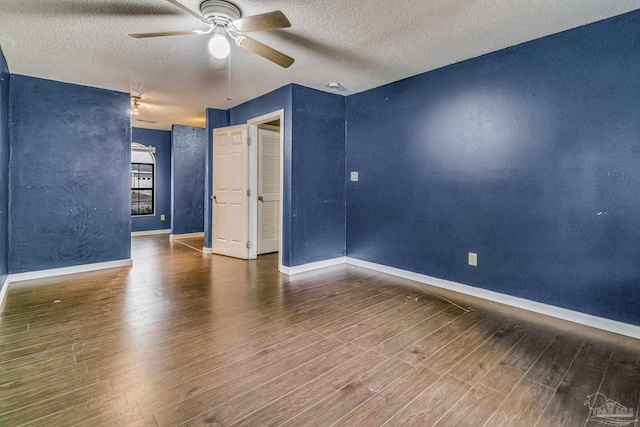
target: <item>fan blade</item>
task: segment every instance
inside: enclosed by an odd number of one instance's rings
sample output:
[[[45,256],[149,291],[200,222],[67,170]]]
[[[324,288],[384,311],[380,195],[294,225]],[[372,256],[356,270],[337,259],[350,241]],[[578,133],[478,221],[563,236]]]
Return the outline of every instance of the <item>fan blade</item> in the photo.
[[[294,63],[294,59],[262,43],[245,36],[245,37],[239,39],[238,44],[243,48],[283,67],[287,68]]]
[[[202,22],[206,24],[210,23],[200,14],[188,8],[182,4],[175,0],[165,0],[167,1],[180,9],[186,13],[190,14],[191,15]]]
[[[241,32],[245,33],[249,32],[270,30],[291,27],[291,24],[284,14],[280,11],[271,12],[238,19],[233,21],[233,25]]]
[[[197,30],[192,30],[190,31],[173,31],[163,32],[143,33],[139,33],[129,34],[130,37],[135,38],[145,38],[160,37],[169,36],[192,35],[196,35],[202,33]]]

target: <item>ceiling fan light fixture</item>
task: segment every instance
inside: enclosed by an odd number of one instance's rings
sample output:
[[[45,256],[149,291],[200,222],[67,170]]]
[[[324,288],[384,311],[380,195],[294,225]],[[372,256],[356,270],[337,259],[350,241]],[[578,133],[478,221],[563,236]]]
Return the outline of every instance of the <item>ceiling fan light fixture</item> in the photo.
[[[229,42],[225,33],[221,32],[214,32],[214,34],[210,40],[208,47],[210,52],[212,56],[219,59],[223,59],[227,57],[230,53],[230,46]]]
[[[347,91],[348,89],[340,83],[338,82],[331,82],[327,84],[326,87],[332,90],[343,92]]]
[[[139,108],[141,100],[141,97],[139,96],[132,96],[132,108],[130,109],[130,113],[133,117],[133,115],[138,115],[139,113]]]
[[[130,33],[130,37],[138,39],[173,36],[202,35],[213,33],[208,45],[208,49],[213,57],[220,59],[229,57],[231,48],[229,38],[233,39],[241,48],[264,58],[284,68],[288,68],[294,63],[294,59],[258,41],[246,36],[245,33],[259,31],[264,31],[287,28],[291,27],[291,23],[281,11],[273,11],[243,18],[240,10],[234,5],[226,0],[204,0],[200,5],[200,13],[188,8],[180,0],[165,0],[174,6],[208,26],[208,30],[172,31],[168,31],[148,33]]]

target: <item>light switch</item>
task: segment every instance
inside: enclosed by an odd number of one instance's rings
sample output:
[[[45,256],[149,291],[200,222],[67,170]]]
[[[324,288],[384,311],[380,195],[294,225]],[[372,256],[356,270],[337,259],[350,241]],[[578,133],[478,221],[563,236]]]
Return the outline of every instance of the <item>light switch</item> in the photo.
[[[469,252],[468,255],[468,264],[472,266],[477,266],[477,253]]]
[[[352,172],[351,171],[350,176],[351,181],[358,181],[359,177],[358,172]]]
[[[165,219],[165,215],[161,215],[160,217],[161,221],[164,221]]]

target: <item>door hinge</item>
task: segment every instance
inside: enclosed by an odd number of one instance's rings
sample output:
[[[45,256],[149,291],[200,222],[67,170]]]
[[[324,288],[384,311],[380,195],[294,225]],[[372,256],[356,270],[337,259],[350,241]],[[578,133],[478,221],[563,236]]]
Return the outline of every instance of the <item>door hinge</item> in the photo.
[[[247,191],[247,196],[250,197],[251,195],[251,191],[249,188]]]
[[[247,249],[250,249],[251,247],[251,242],[249,241],[247,241],[246,246]]]
[[[247,145],[251,145],[251,138],[249,137],[247,137]]]

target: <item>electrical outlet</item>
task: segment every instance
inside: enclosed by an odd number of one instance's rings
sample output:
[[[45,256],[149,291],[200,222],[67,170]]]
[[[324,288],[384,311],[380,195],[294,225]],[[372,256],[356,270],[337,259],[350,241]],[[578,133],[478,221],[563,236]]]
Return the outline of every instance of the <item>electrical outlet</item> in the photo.
[[[161,221],[164,221],[165,219],[165,215],[161,215],[160,217]]]
[[[472,266],[477,266],[477,253],[469,252],[468,255],[468,264]]]
[[[358,172],[352,172],[351,171],[350,176],[351,181],[355,181],[354,182],[359,180],[359,176]]]

